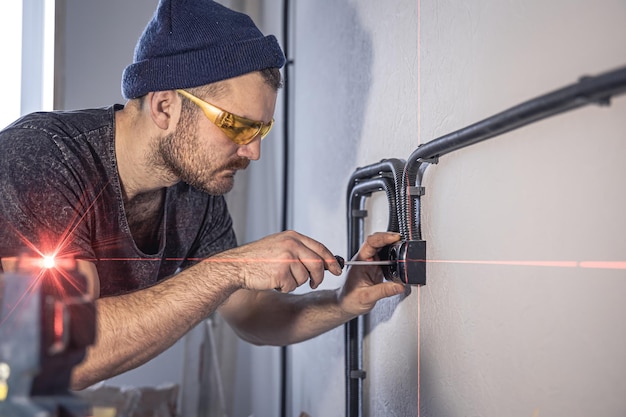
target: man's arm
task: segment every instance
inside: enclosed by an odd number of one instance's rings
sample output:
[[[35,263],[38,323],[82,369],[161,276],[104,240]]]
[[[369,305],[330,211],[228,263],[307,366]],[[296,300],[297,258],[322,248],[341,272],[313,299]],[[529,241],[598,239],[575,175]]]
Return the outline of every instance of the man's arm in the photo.
[[[82,389],[102,380],[134,368],[148,361],[172,345],[189,330],[212,313],[235,291],[244,290],[255,292],[275,292],[275,288],[288,292],[308,281],[315,287],[322,281],[325,267],[339,276],[341,270],[329,251],[317,241],[293,232],[284,232],[260,240],[256,242],[220,253],[201,262],[154,286],[123,295],[108,297],[96,300],[97,316],[96,344],[88,349],[86,358],[73,372],[72,389]],[[98,274],[92,264],[92,274]]]
[[[211,314],[237,287],[233,280],[201,279],[206,276],[221,276],[226,273],[227,264],[211,263],[200,263],[154,286],[123,295],[96,299],[97,319],[96,343],[88,349],[86,359],[74,369],[72,380],[72,389],[83,389],[95,383],[134,368],[148,361],[171,346],[180,338],[204,318]]]
[[[219,311],[242,338],[253,344],[262,345],[285,345],[309,339],[336,327],[359,315],[369,312],[380,299],[404,293],[405,288],[402,284],[391,282],[384,282],[380,268],[369,266],[359,266],[349,268],[344,286],[336,290],[321,290],[299,295],[281,293],[274,291],[255,291],[241,290],[236,292],[220,307]],[[394,233],[376,233],[368,237],[355,258],[359,260],[371,260],[383,246],[396,242],[400,236]]]

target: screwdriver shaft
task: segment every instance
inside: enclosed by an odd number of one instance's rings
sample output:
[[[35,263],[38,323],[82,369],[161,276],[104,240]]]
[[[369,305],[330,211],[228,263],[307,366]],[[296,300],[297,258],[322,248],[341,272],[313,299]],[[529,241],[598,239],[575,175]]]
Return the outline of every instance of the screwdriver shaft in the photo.
[[[382,266],[387,265],[391,265],[396,261],[388,261],[390,260],[382,261],[345,261],[343,257],[336,255],[335,258],[339,264],[342,269],[346,266],[350,266],[350,265],[354,266],[377,265]]]
[[[371,265],[376,266],[376,265],[380,266],[387,265],[392,265],[394,261],[345,261],[345,265],[349,266],[350,265],[355,265],[353,266],[360,265]]]

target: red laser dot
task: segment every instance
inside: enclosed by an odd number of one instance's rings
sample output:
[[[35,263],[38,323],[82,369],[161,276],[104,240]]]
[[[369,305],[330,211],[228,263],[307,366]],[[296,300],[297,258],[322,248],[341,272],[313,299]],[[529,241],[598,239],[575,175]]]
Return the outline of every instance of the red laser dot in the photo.
[[[55,265],[55,260],[53,256],[44,256],[42,262],[43,267],[49,269],[49,268],[53,268]]]

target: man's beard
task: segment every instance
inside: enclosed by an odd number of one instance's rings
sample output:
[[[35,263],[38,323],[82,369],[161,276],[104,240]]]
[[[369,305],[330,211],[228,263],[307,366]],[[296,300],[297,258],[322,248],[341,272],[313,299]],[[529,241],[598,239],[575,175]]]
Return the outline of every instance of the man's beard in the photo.
[[[219,161],[212,160],[204,155],[200,155],[197,136],[188,126],[192,126],[191,121],[182,120],[177,131],[163,138],[156,146],[153,159],[159,161],[161,165],[168,174],[198,189],[213,195],[221,195],[230,191],[234,184],[234,177],[227,171],[245,170],[250,163],[249,159],[237,156],[217,166]]]

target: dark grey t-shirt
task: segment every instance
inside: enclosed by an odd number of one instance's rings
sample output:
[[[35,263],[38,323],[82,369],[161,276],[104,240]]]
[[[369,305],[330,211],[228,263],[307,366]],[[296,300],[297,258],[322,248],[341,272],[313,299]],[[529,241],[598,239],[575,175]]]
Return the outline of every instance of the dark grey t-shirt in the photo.
[[[223,197],[206,194],[182,182],[167,189],[165,207],[161,225],[161,239],[158,254],[144,254],[137,248],[130,232],[125,213],[115,156],[114,135],[114,111],[121,109],[120,105],[109,108],[64,112],[36,113],[23,117],[0,132],[0,257],[14,256],[25,250],[35,248],[45,254],[59,251],[58,255],[90,260],[95,263],[100,277],[101,296],[115,295],[146,287],[172,274],[179,268],[183,269],[203,258],[235,246],[236,242],[231,219]]]

